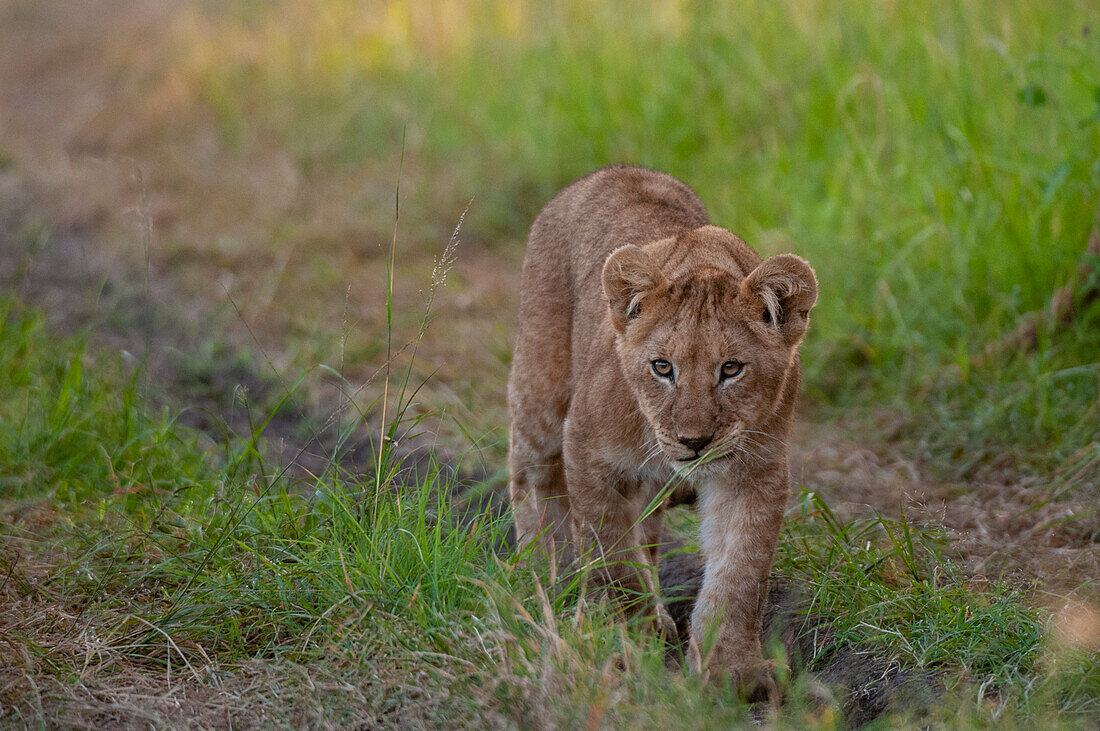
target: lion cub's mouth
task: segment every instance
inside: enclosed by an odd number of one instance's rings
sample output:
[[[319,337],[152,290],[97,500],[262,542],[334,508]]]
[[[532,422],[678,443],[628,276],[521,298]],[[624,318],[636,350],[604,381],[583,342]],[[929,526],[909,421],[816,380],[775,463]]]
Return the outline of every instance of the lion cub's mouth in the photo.
[[[730,453],[708,454],[696,455],[683,458],[677,458],[675,462],[688,465],[697,463],[701,465],[706,464],[710,464],[728,459],[733,455]]]

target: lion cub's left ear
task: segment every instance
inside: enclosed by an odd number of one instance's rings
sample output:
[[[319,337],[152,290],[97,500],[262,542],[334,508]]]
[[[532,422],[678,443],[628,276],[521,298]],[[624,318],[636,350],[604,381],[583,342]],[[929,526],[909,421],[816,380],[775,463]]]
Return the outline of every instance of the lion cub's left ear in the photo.
[[[627,245],[614,250],[606,260],[602,273],[602,285],[609,302],[611,321],[617,332],[623,333],[629,321],[640,314],[642,303],[647,296],[668,285],[668,280],[657,264],[645,251],[634,245]]]
[[[808,315],[817,300],[818,284],[814,271],[806,260],[791,254],[781,254],[765,260],[741,282],[741,293],[758,300],[761,310],[760,317],[765,324],[779,332],[788,346],[794,347],[802,340],[808,327]]]

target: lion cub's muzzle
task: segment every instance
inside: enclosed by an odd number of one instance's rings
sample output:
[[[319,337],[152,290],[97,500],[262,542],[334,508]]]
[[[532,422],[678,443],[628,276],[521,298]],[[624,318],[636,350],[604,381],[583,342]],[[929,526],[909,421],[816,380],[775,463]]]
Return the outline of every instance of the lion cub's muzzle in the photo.
[[[707,436],[693,437],[678,437],[678,441],[694,453],[690,456],[681,460],[685,459],[689,460],[696,459],[702,456],[702,450],[712,443],[714,435],[712,434]]]
[[[666,454],[678,465],[686,467],[696,466],[700,467],[717,462],[723,461],[732,456],[741,449],[737,443],[743,429],[739,428],[717,440],[716,433],[701,437],[678,437],[676,446],[662,440],[662,447]],[[686,447],[690,452],[686,453],[679,447]]]

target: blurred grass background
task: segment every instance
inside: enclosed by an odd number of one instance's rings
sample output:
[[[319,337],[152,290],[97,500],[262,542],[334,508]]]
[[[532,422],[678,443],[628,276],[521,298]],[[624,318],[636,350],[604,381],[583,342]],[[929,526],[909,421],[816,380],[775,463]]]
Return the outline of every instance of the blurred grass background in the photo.
[[[537,210],[563,185],[595,167],[625,161],[668,171],[694,186],[718,223],[740,233],[766,255],[795,250],[816,266],[823,288],[805,358],[809,394],[816,402],[841,407],[876,404],[912,412],[928,408],[953,429],[939,445],[1027,444],[1064,457],[1095,440],[1100,422],[1100,321],[1095,311],[1081,313],[1075,327],[1027,357],[1010,357],[973,373],[970,362],[990,340],[1012,329],[1023,312],[1040,309],[1077,266],[1094,214],[1100,179],[1100,42],[1090,28],[1096,10],[1088,3],[807,3],[393,2],[237,3],[195,14],[202,28],[186,62],[197,95],[215,116],[222,141],[240,154],[276,146],[309,178],[392,168],[406,127],[409,177],[423,207],[412,213],[414,237],[439,242],[472,197],[466,232],[491,250],[516,250]]]
[[[561,2],[287,0],[173,4],[144,0],[142,22],[115,25],[106,33],[107,54],[87,52],[89,65],[102,67],[105,102],[77,119],[60,143],[72,155],[127,162],[116,177],[142,179],[107,194],[100,169],[74,218],[111,219],[143,199],[154,240],[154,263],[199,291],[214,273],[256,328],[269,329],[282,365],[305,366],[341,355],[353,375],[370,373],[382,357],[378,282],[394,220],[394,190],[404,152],[396,311],[414,313],[397,325],[413,332],[432,263],[467,205],[458,269],[435,319],[447,323],[424,352],[451,411],[499,443],[517,269],[527,228],[540,207],[564,184],[601,165],[625,161],[668,171],[695,187],[718,223],[742,235],[765,255],[794,250],[813,262],[823,287],[805,357],[808,404],[844,411],[865,407],[897,416],[925,453],[959,462],[956,473],[1010,453],[1043,467],[1095,448],[1100,421],[1100,341],[1096,309],[1079,313],[1072,329],[1043,339],[1038,351],[974,364],[984,345],[1013,329],[1022,313],[1040,309],[1080,262],[1100,190],[1100,48],[1092,3],[786,2]],[[73,27],[75,13],[10,0],[8,27],[49,30],[48,39],[88,38]],[[34,67],[33,52],[9,55],[15,75]],[[26,114],[32,148],[43,121]],[[30,168],[34,155],[12,155]],[[72,160],[63,172],[72,191]]]

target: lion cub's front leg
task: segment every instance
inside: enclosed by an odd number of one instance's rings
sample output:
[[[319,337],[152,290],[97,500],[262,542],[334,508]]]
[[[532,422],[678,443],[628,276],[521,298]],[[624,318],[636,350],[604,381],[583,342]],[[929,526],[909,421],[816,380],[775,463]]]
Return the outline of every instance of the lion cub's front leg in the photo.
[[[762,658],[760,639],[769,576],[787,499],[789,479],[787,469],[784,465],[774,467],[769,476],[750,480],[713,480],[701,486],[699,499],[702,518],[701,535],[705,564],[704,580],[691,619],[692,635],[689,662],[697,670],[709,675],[727,673],[751,700],[776,699],[774,666]]]
[[[650,615],[658,632],[667,637],[675,636],[675,625],[658,596],[656,546],[660,539],[661,516],[657,513],[645,514],[648,500],[638,484],[627,480],[620,473],[591,464],[581,456],[570,455],[567,447],[565,462],[575,548],[581,567],[592,567],[589,579],[598,590],[609,590],[620,607],[632,614],[640,611]]]

